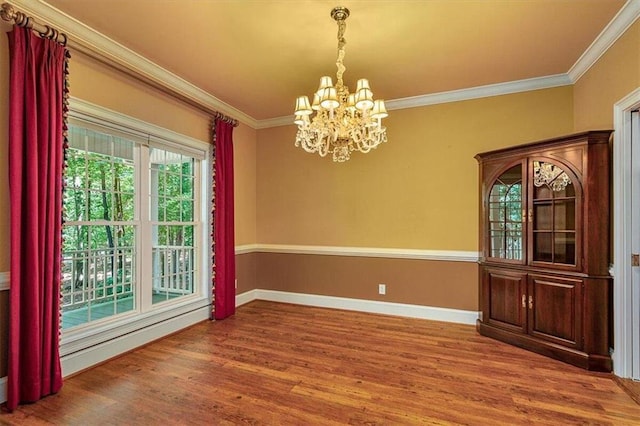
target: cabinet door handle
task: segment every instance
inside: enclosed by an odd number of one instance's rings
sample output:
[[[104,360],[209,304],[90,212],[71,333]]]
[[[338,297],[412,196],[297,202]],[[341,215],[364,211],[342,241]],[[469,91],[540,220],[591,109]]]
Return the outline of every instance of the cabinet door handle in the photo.
[[[524,224],[527,220],[527,214],[526,209],[522,209],[522,221]]]
[[[530,224],[533,220],[533,209],[529,209],[528,214],[528,222],[530,222]]]
[[[529,301],[528,306],[529,304],[529,309],[533,309],[533,298],[530,294],[529,299]]]
[[[526,308],[526,295],[524,294],[522,294],[522,307],[525,308]]]

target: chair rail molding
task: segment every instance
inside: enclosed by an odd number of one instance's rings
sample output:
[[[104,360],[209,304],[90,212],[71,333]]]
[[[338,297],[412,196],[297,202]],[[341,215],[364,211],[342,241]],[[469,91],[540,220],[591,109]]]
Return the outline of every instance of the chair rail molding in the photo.
[[[11,289],[10,288],[10,272],[0,272],[0,291],[7,290]]]
[[[0,378],[0,404],[6,402],[7,390],[7,377],[4,377]]]
[[[249,253],[272,253],[305,254],[360,257],[394,258],[423,260],[446,261],[471,262],[477,262],[479,258],[479,252],[474,251],[441,250],[419,249],[390,248],[349,247],[337,246],[288,245],[280,244],[251,244],[249,245],[236,246],[235,251],[236,255]]]

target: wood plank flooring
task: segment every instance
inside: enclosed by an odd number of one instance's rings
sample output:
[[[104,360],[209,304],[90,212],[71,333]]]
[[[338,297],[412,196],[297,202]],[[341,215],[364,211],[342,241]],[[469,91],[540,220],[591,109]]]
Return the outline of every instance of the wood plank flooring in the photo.
[[[0,424],[142,425],[157,424],[220,425],[245,424],[253,425],[398,424],[539,425],[640,425],[640,407],[617,385],[610,374],[593,373],[478,335],[473,326],[258,301],[239,307],[234,317],[220,322],[204,322],[66,380],[62,391],[37,403],[22,406],[12,414],[0,413]]]

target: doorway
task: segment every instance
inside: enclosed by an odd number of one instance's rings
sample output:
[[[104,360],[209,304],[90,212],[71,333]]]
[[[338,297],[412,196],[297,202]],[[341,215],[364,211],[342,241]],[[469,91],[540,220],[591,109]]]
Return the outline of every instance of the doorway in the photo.
[[[614,333],[615,347],[612,355],[615,375],[640,381],[640,272],[639,259],[635,256],[640,253],[640,112],[640,87],[614,105],[613,182],[613,219],[614,265],[612,270],[614,278]]]

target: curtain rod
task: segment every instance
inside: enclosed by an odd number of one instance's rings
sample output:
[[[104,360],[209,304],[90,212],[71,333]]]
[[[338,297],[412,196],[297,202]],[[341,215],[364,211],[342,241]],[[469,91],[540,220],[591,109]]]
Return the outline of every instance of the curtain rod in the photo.
[[[35,21],[30,17],[19,11],[15,10],[13,6],[7,3],[3,3],[0,12],[0,18],[7,22],[11,22],[20,27],[24,27],[32,30],[38,33],[41,37],[53,40],[65,46],[67,43],[67,35],[47,25],[41,24]]]
[[[237,127],[239,123],[238,120],[232,118],[220,112],[216,111],[213,115],[213,120],[220,120],[227,123],[231,124],[233,127]]]

